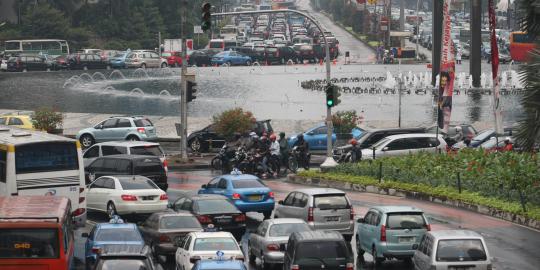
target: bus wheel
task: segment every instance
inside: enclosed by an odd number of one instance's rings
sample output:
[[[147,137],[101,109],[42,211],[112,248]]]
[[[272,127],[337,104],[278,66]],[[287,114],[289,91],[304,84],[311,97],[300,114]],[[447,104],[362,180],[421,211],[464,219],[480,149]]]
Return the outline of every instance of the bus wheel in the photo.
[[[115,206],[113,202],[109,202],[107,206],[107,213],[109,217],[109,218],[113,218],[116,214],[117,215]]]

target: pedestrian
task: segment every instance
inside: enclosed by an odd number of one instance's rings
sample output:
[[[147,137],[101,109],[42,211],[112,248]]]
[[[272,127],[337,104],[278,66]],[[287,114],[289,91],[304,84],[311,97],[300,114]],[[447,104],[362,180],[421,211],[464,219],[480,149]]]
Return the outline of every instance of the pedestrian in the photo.
[[[460,47],[457,51],[456,56],[456,62],[457,64],[461,64],[462,55],[462,51]]]
[[[288,166],[288,161],[290,149],[288,141],[284,132],[280,132],[278,141],[280,148],[280,153],[281,161],[282,165]]]

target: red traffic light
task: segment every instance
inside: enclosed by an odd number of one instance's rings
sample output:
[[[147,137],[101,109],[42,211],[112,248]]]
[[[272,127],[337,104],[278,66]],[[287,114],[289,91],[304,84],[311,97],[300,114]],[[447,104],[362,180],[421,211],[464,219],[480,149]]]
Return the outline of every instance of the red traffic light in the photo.
[[[210,12],[211,8],[212,7],[210,3],[207,2],[203,4],[202,7],[202,11],[205,12]]]

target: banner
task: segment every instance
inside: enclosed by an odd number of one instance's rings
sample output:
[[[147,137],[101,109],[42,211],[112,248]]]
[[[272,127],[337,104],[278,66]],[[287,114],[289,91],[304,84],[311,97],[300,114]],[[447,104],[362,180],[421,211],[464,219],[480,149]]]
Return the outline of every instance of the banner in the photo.
[[[448,132],[448,127],[450,122],[452,107],[452,98],[454,85],[455,71],[454,48],[452,43],[451,32],[452,29],[451,24],[451,18],[449,8],[451,0],[444,0],[443,5],[443,22],[441,50],[441,63],[439,79],[439,88],[438,103],[437,122],[439,129],[445,132]]]
[[[491,59],[492,67],[493,89],[493,99],[495,128],[496,134],[503,134],[502,119],[502,115],[500,105],[500,91],[498,71],[499,65],[499,56],[497,40],[496,35],[496,17],[494,1],[493,0],[489,0],[488,4],[489,18],[489,22],[491,41]]]

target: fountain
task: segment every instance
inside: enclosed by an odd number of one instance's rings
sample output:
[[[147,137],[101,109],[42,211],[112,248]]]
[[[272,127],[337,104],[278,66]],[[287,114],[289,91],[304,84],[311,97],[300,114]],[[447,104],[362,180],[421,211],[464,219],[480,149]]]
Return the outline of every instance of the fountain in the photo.
[[[482,73],[480,77],[480,84],[481,88],[485,89],[487,85],[487,78],[485,73]]]
[[[92,76],[87,73],[82,73],[84,74],[79,75],[80,81],[84,83],[89,83],[94,82],[94,78],[93,80]]]
[[[163,90],[159,92],[159,96],[165,96],[170,97],[171,95],[169,91],[167,90]]]
[[[91,77],[92,77],[93,81],[98,81],[98,79],[102,81],[105,81],[106,79],[105,75],[103,73],[99,72],[95,72]]]
[[[396,79],[395,79],[389,71],[387,71],[386,78],[386,79],[383,85],[381,85],[385,88],[390,89],[394,89],[396,87],[397,83]]]
[[[138,79],[145,78],[150,78],[146,70],[142,68],[137,68],[132,75],[132,78],[140,78]]]
[[[139,88],[136,88],[132,89],[129,93],[130,96],[134,95],[134,94],[138,95],[145,96],[145,93]]]
[[[107,86],[102,90],[105,91],[116,91],[116,89],[112,86],[109,85]]]
[[[113,80],[114,79],[126,79],[123,73],[119,70],[115,70],[109,75],[109,79]]]

